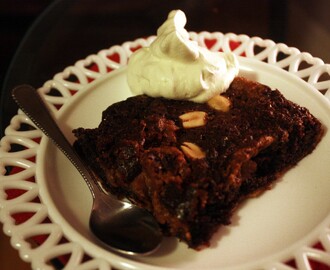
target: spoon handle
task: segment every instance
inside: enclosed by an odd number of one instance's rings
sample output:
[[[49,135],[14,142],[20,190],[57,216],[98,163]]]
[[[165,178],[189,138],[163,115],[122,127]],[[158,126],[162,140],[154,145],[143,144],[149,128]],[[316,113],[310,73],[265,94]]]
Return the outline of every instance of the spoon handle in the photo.
[[[46,136],[50,138],[53,142],[66,156],[76,168],[82,176],[86,182],[92,194],[93,198],[95,198],[97,192],[101,192],[99,187],[95,179],[92,174],[80,158],[64,135],[58,126],[44,102],[41,97],[36,90],[32,87],[28,85],[21,85],[13,89],[12,94],[13,98],[20,108],[30,119]]]

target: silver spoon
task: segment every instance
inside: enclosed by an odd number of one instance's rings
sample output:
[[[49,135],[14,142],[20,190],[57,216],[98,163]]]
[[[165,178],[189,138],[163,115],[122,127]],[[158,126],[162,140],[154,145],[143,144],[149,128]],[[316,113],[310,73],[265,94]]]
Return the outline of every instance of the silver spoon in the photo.
[[[151,253],[157,249],[162,239],[162,235],[158,225],[153,216],[143,209],[126,202],[118,200],[110,194],[106,194],[99,186],[96,176],[82,161],[57,125],[42,99],[33,87],[26,85],[22,85],[13,89],[12,94],[13,98],[20,108],[43,133],[50,138],[72,163],[80,173],[86,182],[92,194],[93,200],[93,204],[89,222],[90,228],[95,235],[113,251],[127,255],[146,255]]]

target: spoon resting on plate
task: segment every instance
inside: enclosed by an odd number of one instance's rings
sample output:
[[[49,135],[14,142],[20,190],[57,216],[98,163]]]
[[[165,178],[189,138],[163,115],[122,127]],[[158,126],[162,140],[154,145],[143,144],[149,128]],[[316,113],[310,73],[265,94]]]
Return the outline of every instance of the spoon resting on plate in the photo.
[[[60,149],[76,168],[82,176],[90,189],[93,199],[93,204],[89,222],[90,227],[95,236],[104,243],[111,250],[121,254],[130,255],[147,255],[155,251],[159,246],[162,240],[162,235],[158,224],[152,215],[145,210],[129,203],[119,200],[112,195],[104,192],[98,183],[98,178],[91,169],[87,167],[75,151],[62,132],[51,115],[41,97],[33,87],[26,85],[22,85],[13,89],[12,94],[13,98],[20,108],[43,133],[53,141],[56,146]]]

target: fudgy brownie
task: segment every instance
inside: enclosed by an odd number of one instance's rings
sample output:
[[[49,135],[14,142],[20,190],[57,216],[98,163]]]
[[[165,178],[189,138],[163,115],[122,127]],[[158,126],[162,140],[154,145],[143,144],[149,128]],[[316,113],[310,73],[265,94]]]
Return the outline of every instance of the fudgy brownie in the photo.
[[[136,204],[148,209],[160,223],[165,235],[175,236],[184,241],[192,248],[199,249],[203,246],[207,246],[212,235],[221,225],[229,224],[233,211],[244,198],[253,196],[269,188],[278,177],[312,151],[320,140],[323,132],[321,123],[305,109],[284,98],[278,90],[273,90],[266,86],[237,76],[225,94],[218,96],[203,104],[143,96],[136,96],[112,105],[104,111],[100,125],[94,129],[79,128],[73,131],[77,139],[74,146],[84,160],[101,178],[105,187],[113,193],[121,197],[127,197]]]

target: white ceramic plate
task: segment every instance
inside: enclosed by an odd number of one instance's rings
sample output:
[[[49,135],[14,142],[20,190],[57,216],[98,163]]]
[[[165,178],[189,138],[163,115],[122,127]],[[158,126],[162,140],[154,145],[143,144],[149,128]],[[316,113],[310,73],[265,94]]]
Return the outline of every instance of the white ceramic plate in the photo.
[[[13,120],[1,142],[1,166],[22,167],[21,171],[10,176],[3,173],[0,183],[0,201],[2,208],[0,217],[5,226],[5,232],[11,236],[13,246],[19,249],[22,258],[31,262],[34,268],[47,269],[49,261],[69,253],[70,259],[61,260],[68,269],[108,269],[112,266],[121,269],[301,269],[308,269],[312,267],[311,259],[330,265],[330,177],[330,133],[326,133],[316,150],[285,175],[274,188],[256,199],[251,199],[244,203],[234,216],[232,225],[220,229],[213,238],[211,247],[200,252],[195,251],[171,238],[165,240],[159,252],[147,257],[124,258],[107,251],[93,236],[88,229],[88,221],[92,200],[87,187],[74,168],[64,157],[46,138],[42,138],[41,143],[36,143],[31,139],[42,135],[37,130],[21,131],[19,127],[21,123],[30,123],[23,114],[18,114]],[[326,128],[330,127],[330,103],[318,90],[329,94],[330,81],[322,78],[330,73],[330,67],[318,59],[282,44],[276,44],[271,41],[231,34],[211,33],[204,32],[199,34],[191,33],[192,38],[214,50],[233,50],[237,54],[246,56],[239,58],[241,66],[241,74],[278,89],[289,99],[307,108],[322,121]],[[152,36],[147,40],[141,39],[108,49],[88,57],[56,75],[39,90],[49,103],[67,136],[73,141],[72,129],[79,127],[96,127],[100,121],[102,111],[114,102],[124,99],[131,95],[126,82],[125,66],[132,50],[137,47],[145,45],[153,40]],[[19,225],[15,225],[11,215],[31,211],[36,215]],[[50,235],[36,250],[32,248],[27,240],[38,235]],[[5,195],[8,189],[22,189],[27,191],[13,200],[8,200]],[[24,145],[26,149],[14,153],[9,150],[12,144]],[[51,95],[53,87],[61,93],[60,97]],[[31,176],[36,176],[36,183],[25,180]],[[69,81],[70,75],[74,75],[78,81]],[[47,216],[51,221],[42,222]],[[72,96],[72,90],[79,92]],[[60,111],[54,108],[62,105]],[[37,159],[31,161],[31,155]],[[42,202],[35,202],[38,197]]]

